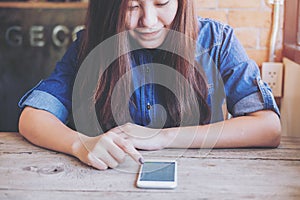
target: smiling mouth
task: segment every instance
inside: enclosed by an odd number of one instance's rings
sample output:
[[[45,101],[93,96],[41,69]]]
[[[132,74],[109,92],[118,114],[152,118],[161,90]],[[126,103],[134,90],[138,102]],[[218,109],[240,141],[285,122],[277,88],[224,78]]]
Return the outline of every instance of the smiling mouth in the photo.
[[[140,37],[142,39],[146,40],[150,40],[158,38],[160,34],[159,34],[161,30],[159,29],[155,29],[157,30],[136,30],[136,32]]]

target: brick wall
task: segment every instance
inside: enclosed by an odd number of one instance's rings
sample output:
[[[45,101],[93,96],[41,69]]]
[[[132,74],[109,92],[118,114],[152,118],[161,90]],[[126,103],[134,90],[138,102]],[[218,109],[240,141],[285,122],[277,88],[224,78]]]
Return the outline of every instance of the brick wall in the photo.
[[[245,48],[250,58],[254,59],[260,67],[263,62],[268,61],[269,53],[269,48],[272,25],[272,13],[273,15],[272,5],[268,5],[267,0],[195,0],[197,3],[197,12],[199,16],[212,18],[228,24],[233,27],[238,38],[241,42]],[[281,6],[281,16],[280,29],[278,36],[276,47],[276,61],[282,61],[282,29],[283,25],[282,21],[283,17],[283,6]]]

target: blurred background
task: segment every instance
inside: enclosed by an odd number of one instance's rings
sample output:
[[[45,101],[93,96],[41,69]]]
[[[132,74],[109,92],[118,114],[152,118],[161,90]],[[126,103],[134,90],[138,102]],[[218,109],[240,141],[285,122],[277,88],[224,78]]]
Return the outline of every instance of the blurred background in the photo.
[[[38,83],[42,79],[48,76],[52,71],[56,63],[62,56],[65,52],[68,46],[76,37],[76,32],[83,28],[87,4],[85,1],[72,0],[64,1],[60,0],[36,1],[9,1],[0,1],[0,97],[0,131],[17,131],[18,118],[20,110],[17,105],[18,101],[24,94],[28,90]]]
[[[20,111],[17,104],[25,92],[51,73],[56,63],[64,53],[69,45],[76,37],[76,32],[83,28],[88,0],[16,0],[6,1],[0,0],[0,131],[18,131],[18,118]],[[259,66],[263,75],[263,79],[271,85],[282,113],[283,134],[300,136],[300,123],[296,123],[300,116],[300,92],[297,88],[300,77],[300,0],[195,0],[197,7],[198,16],[212,18],[232,26],[237,36],[245,48],[250,58],[254,59]]]

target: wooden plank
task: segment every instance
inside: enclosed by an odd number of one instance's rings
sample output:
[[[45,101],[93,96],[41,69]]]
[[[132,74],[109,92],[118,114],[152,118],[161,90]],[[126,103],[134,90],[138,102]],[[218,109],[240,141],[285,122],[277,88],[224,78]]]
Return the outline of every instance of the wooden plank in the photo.
[[[211,190],[208,191],[200,188],[199,190],[194,193],[183,193],[172,191],[172,194],[170,196],[170,192],[160,191],[157,192],[152,190],[135,192],[122,192],[110,191],[104,192],[92,191],[88,192],[72,191],[27,191],[13,190],[0,192],[0,199],[14,199],[30,200],[34,199],[45,200],[53,199],[60,200],[64,200],[68,199],[77,200],[87,199],[92,200],[107,199],[112,200],[129,199],[150,200],[163,199],[161,200],[170,199],[178,200],[187,199],[260,199],[258,200],[264,199],[281,200],[285,199],[292,200],[299,200],[300,196],[296,193],[295,194],[292,192],[284,194],[280,193],[278,195],[275,191],[273,194],[258,194],[254,191],[251,191],[252,188],[250,188],[247,194],[241,192],[235,193],[231,193],[234,191],[217,191],[211,192]]]
[[[201,199],[242,199],[246,198],[257,199],[300,199],[300,165],[298,144],[300,144],[297,139],[288,138],[284,139],[280,147],[275,149],[215,149],[207,152],[207,156],[195,149],[186,150],[174,149],[168,149],[160,151],[141,151],[146,158],[163,158],[178,159],[178,187],[174,190],[148,190],[136,188],[135,183],[137,177],[138,165],[128,157],[125,162],[117,168],[104,171],[96,170],[83,164],[74,157],[46,150],[32,145],[17,133],[0,133],[0,199],[37,199],[49,199],[49,197],[57,199],[80,199],[84,198],[93,199],[141,199],[159,199]]]
[[[151,193],[161,193],[172,195],[178,196],[182,198],[189,194],[194,195],[190,197],[209,197],[222,198],[226,194],[230,197],[248,197],[260,199],[275,197],[299,197],[300,193],[300,161],[260,160],[209,159],[191,158],[180,158],[178,161],[178,187],[174,190],[151,190]],[[114,170],[98,171],[82,164],[78,161],[68,156],[51,154],[42,156],[25,154],[19,155],[3,154],[1,158],[0,172],[1,176],[0,183],[0,189],[1,193],[9,191],[21,191],[26,192],[37,191],[43,191],[39,195],[51,196],[56,191],[58,196],[63,192],[79,192],[83,195],[91,193],[97,194],[97,192],[105,194],[108,192],[124,194],[134,192],[143,196],[150,190],[139,189],[135,187],[138,165],[129,159],[124,165]]]
[[[246,149],[248,148],[234,149],[170,149],[166,149],[159,151],[141,151],[143,155],[150,157],[153,156],[158,156],[162,157],[166,156],[175,158],[182,157],[209,158],[244,159],[257,159],[280,160],[300,160],[300,138],[291,138],[283,137],[282,142],[279,148],[271,149],[273,148],[254,148]],[[0,133],[0,154],[32,154],[36,153],[43,154],[48,152],[56,154],[56,152],[51,151],[40,148],[35,146],[30,143],[19,134],[17,133]]]
[[[10,154],[17,153],[26,153],[31,154],[37,152],[45,152],[45,150],[32,144],[22,136],[18,133],[12,132],[0,132],[0,154],[3,153],[12,153]]]
[[[300,148],[299,146],[300,144],[300,137],[296,137],[290,136],[286,137],[288,136],[282,136],[281,138],[281,142],[284,146],[285,145],[289,143],[295,144],[299,145],[296,147]],[[296,133],[294,134],[292,135],[294,135],[298,134]]]

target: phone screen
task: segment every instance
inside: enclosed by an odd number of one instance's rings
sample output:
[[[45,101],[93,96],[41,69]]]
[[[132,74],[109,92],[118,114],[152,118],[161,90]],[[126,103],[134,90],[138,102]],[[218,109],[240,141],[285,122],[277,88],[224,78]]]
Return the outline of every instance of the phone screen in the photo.
[[[159,181],[164,182],[162,181],[170,182],[175,181],[175,162],[146,162],[143,164],[142,173],[141,171],[140,181]]]

